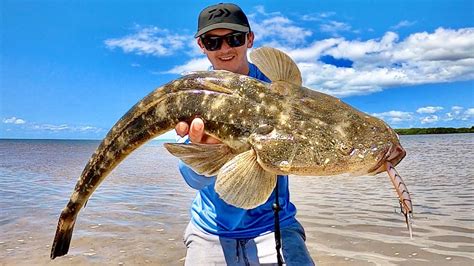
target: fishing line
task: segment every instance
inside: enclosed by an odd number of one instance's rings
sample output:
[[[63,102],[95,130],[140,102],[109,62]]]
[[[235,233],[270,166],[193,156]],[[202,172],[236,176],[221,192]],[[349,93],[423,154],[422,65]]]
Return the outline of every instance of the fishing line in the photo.
[[[275,246],[277,253],[277,257],[278,265],[281,266],[283,265],[283,261],[282,256],[280,252],[281,244],[281,236],[280,227],[279,212],[281,209],[279,203],[278,186],[279,188],[279,176],[277,176],[276,186],[275,191],[275,201],[272,206],[273,212],[274,210],[275,223],[274,227],[275,227],[274,233],[275,237]]]

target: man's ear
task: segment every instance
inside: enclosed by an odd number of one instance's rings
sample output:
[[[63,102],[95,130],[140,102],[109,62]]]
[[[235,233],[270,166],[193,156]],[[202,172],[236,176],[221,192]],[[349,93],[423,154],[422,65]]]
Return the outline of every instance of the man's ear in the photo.
[[[197,39],[196,37],[197,43],[201,49],[202,53],[206,53],[204,52],[206,51],[204,45],[202,43],[200,38],[198,37]]]
[[[253,46],[254,37],[254,33],[251,31],[250,31],[247,36],[248,40],[247,44],[247,48],[252,48]]]

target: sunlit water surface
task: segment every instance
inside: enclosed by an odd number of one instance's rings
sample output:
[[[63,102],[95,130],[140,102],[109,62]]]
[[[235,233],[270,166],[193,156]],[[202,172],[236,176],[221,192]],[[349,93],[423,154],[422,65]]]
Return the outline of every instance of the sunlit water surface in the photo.
[[[180,265],[184,263],[185,249],[182,239],[183,232],[189,219],[189,207],[196,192],[187,186],[177,171],[177,159],[168,154],[160,142],[151,142],[130,155],[100,186],[79,216],[68,255],[50,261],[49,254],[60,211],[64,207],[85,164],[99,143],[94,141],[24,140],[0,140],[0,264],[155,264]],[[397,168],[404,179],[412,195],[414,206],[414,238],[410,240],[389,176],[383,173],[376,176],[346,177],[291,177],[290,186],[293,201],[298,209],[298,218],[306,229],[308,247],[315,261],[320,265],[474,265],[474,134],[401,136],[401,142],[409,154]]]

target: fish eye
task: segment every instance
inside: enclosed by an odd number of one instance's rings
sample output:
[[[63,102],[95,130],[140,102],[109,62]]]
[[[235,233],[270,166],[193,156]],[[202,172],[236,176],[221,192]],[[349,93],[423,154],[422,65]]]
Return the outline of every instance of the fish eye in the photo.
[[[261,126],[256,129],[255,128],[255,133],[258,134],[262,135],[266,135],[270,133],[274,130],[273,126],[267,125],[263,125]]]

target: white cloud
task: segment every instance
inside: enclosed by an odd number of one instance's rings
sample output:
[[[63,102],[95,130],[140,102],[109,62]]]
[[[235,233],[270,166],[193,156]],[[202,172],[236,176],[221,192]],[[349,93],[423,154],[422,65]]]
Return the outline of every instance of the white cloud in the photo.
[[[409,27],[414,25],[418,22],[414,21],[402,20],[404,21],[400,21],[397,25],[391,27],[391,28],[397,30],[395,29],[399,29],[405,27]]]
[[[452,126],[459,127],[459,125],[468,125],[468,127],[472,126],[474,122],[474,108],[468,108],[466,109],[460,106],[454,106],[450,108],[452,111],[444,114],[433,114],[445,109],[440,107],[426,106],[428,107],[418,108],[416,112],[397,111],[395,110],[379,113],[373,113],[372,115],[384,120],[390,124],[395,126],[412,127],[418,127],[421,125],[431,124],[428,126]],[[419,112],[420,108],[423,111]]]
[[[324,24],[320,25],[320,30],[323,32],[329,33],[333,35],[334,36],[338,36],[340,32],[342,32],[351,31],[352,27],[348,24],[343,22],[335,21],[329,21]]]
[[[468,108],[462,115],[461,120],[467,120],[474,119],[474,108]]]
[[[321,18],[318,16],[306,14],[307,15],[304,15],[300,18],[304,21],[321,21]]]
[[[314,60],[315,61],[319,59],[323,52],[331,48],[340,43],[342,39],[332,38],[314,42],[308,46],[300,48],[292,49],[283,49],[293,60],[302,62],[306,62]]]
[[[263,43],[282,49],[296,61],[303,75],[305,86],[339,97],[368,94],[392,87],[406,86],[474,79],[474,28],[470,28],[455,30],[439,28],[434,33],[416,33],[409,36],[404,40],[400,40],[398,34],[391,32],[385,33],[380,39],[360,40],[347,40],[343,38],[332,38],[316,41],[306,45],[302,44],[295,48],[280,39],[275,39],[270,43]],[[332,56],[337,59],[345,59],[353,62],[353,68],[342,68],[320,62],[319,58],[326,55]]]
[[[391,111],[380,113],[373,113],[372,115],[389,122],[395,124],[407,121],[413,120],[413,116],[411,112],[408,112],[398,111],[393,110]]]
[[[39,131],[60,132],[83,132],[81,133],[89,132],[96,133],[104,131],[104,129],[92,126],[83,125],[79,125],[71,126],[67,124],[62,124],[58,125],[52,124],[33,124],[32,126],[31,124],[31,129]]]
[[[195,58],[188,61],[182,65],[180,65],[176,66],[169,70],[164,72],[158,72],[159,74],[163,73],[174,74],[185,74],[189,72],[198,71],[204,71],[208,70],[211,65],[207,58],[205,57],[201,57],[203,58]]]
[[[280,12],[267,12],[263,6],[257,6],[249,16],[256,39],[255,47],[264,46],[271,46],[285,51],[295,60],[302,72],[305,86],[339,97],[369,94],[393,87],[461,81],[474,79],[474,28],[449,29],[439,28],[432,32],[420,32],[411,34],[402,40],[397,33],[389,31],[380,37],[366,40],[340,38],[330,38],[308,42],[309,38],[317,27],[321,27],[326,31],[338,32],[351,30],[351,26],[343,21],[328,20],[334,13],[310,14],[304,17],[304,21],[320,19],[320,23],[310,28],[304,26],[302,15],[294,20]],[[168,70],[156,73],[180,73],[198,70],[206,70],[209,64],[200,52],[191,35],[179,35],[157,27],[137,27],[136,32],[125,37],[105,40],[109,48],[121,48],[126,53],[146,54],[160,56],[175,54],[185,54],[184,60]],[[351,67],[339,67],[319,61],[320,56],[327,56],[352,62]],[[408,27],[416,21],[402,21],[393,28]]]
[[[11,118],[7,118],[3,119],[3,123],[8,124],[15,124],[17,125],[24,124],[27,122],[24,120],[20,118],[12,117]]]
[[[281,12],[272,12],[268,13],[263,6],[257,6],[255,9],[256,13],[250,13],[248,16],[252,31],[255,33],[256,42],[260,42],[273,47],[280,48],[287,46],[295,47],[306,43],[307,37],[311,36],[312,32],[310,29],[298,26],[296,22],[283,15]]]
[[[89,132],[96,133],[104,131],[104,129],[92,126],[84,125],[76,125],[72,126],[65,124],[50,124],[46,123],[42,124],[33,122],[28,122],[28,124],[25,120],[15,117],[3,119],[3,123],[7,124],[18,125],[22,125],[21,128],[22,131],[34,131],[57,132]],[[6,128],[7,131],[11,131],[11,128]]]
[[[321,12],[323,13],[307,14],[301,16],[301,20],[306,21],[323,21],[323,20],[336,15],[336,13],[334,12]]]
[[[3,119],[3,123],[5,124],[22,125],[21,129],[24,130],[42,131],[53,132],[95,132],[97,133],[103,131],[103,129],[97,127],[85,125],[78,125],[72,126],[65,124],[59,124],[59,125],[44,123],[46,124],[42,124],[31,122],[26,123],[26,121],[22,119],[15,117],[11,117]]]
[[[434,123],[439,121],[439,117],[436,115],[432,115],[430,116],[424,117],[420,119],[421,123],[424,124],[430,123]]]
[[[470,108],[466,110],[464,114],[469,117],[474,118],[474,108]]]
[[[77,126],[73,128],[74,131],[87,132],[99,132],[103,131],[103,129],[91,126]]]
[[[453,106],[452,108],[451,106],[451,111],[446,113],[442,119],[442,120],[447,121],[451,121],[455,120],[462,121],[474,120],[474,108],[469,108],[465,109],[464,107],[458,106]]]
[[[462,118],[461,114],[464,109],[463,107],[459,106],[455,106],[451,107],[451,112],[446,113],[445,116],[444,120],[447,121],[458,120],[462,119]]]
[[[316,41],[306,44],[303,38],[298,40],[297,49],[294,42],[290,42],[276,34],[264,32],[266,28],[261,26],[262,34],[256,33],[257,40],[263,36],[262,45],[272,46],[284,50],[296,61],[303,75],[305,86],[339,97],[368,94],[376,92],[392,87],[396,87],[474,79],[474,28],[468,28],[455,30],[439,28],[434,33],[415,33],[402,40],[393,32],[387,32],[380,39],[360,40],[347,40],[343,38],[332,38]],[[345,59],[353,62],[352,68],[343,68],[321,62],[319,58],[326,55],[331,56],[337,59]],[[290,20],[278,14],[278,18],[274,19],[266,18],[270,21],[295,24]],[[265,24],[256,22],[257,27]],[[303,27],[297,30],[305,32]],[[189,60],[186,64],[190,64]]]
[[[380,62],[381,57],[385,57],[384,60],[389,60],[390,58],[389,52],[393,50],[399,38],[397,34],[392,32],[388,32],[380,39],[373,39],[365,41],[350,41],[340,38],[340,42],[326,51],[325,54],[333,56],[336,58],[346,58],[351,60],[358,64],[358,67],[364,68],[367,64],[372,69],[375,62],[377,67],[381,66],[379,64],[384,62]],[[391,65],[390,61],[387,65]]]
[[[256,13],[250,13],[249,12],[248,17],[252,19],[258,16],[263,16],[267,17],[272,16],[280,16],[281,14],[281,12],[270,12],[270,13],[266,11],[264,6],[262,5],[258,5],[254,7]]]
[[[413,34],[407,37],[404,41],[397,45],[397,49],[392,52],[393,60],[403,61],[408,60],[429,62],[432,61],[444,61],[448,62],[474,58],[474,28],[464,28],[456,30],[451,29],[437,28],[434,33],[422,32]]]
[[[456,114],[460,114],[464,108],[460,106],[454,106],[451,108],[453,113]]]
[[[319,14],[321,18],[326,18],[331,17],[336,15],[336,12],[331,12],[331,11],[329,12],[323,12]]]
[[[295,46],[303,44],[306,42],[306,38],[312,35],[312,31],[299,26],[295,25],[295,22],[281,15],[270,17],[260,20],[256,20],[250,19],[251,27],[255,33],[256,39],[262,42],[267,43],[275,43],[277,47],[283,45],[296,47]]]
[[[66,124],[57,125],[47,124],[36,124],[38,125],[34,125],[31,127],[35,130],[48,131],[56,132],[63,131],[72,131],[70,127]]]
[[[317,50],[306,49],[307,47],[296,49],[287,49],[287,52],[296,54],[296,61],[303,72],[304,84],[309,87],[317,89],[336,96],[345,96],[371,93],[392,87],[457,81],[474,79],[474,28],[468,28],[455,30],[439,28],[434,33],[416,33],[409,36],[404,40],[400,40],[396,33],[388,32],[380,39],[374,39],[363,41],[356,40],[350,41],[343,38],[324,40],[312,43],[310,47],[324,47],[323,49]],[[319,62],[314,58],[318,55],[329,55],[336,58],[349,60],[353,62],[353,68],[340,68]],[[330,45],[327,40],[331,40]]]
[[[444,109],[443,107],[435,106],[425,106],[427,107],[422,107],[417,109],[416,112],[422,114],[432,114]]]
[[[190,45],[194,37],[190,35],[182,35],[170,32],[169,30],[156,27],[144,27],[136,26],[136,33],[119,38],[114,38],[105,40],[106,46],[111,49],[120,48],[126,53],[135,53],[141,55],[168,56],[173,54],[181,50]]]

